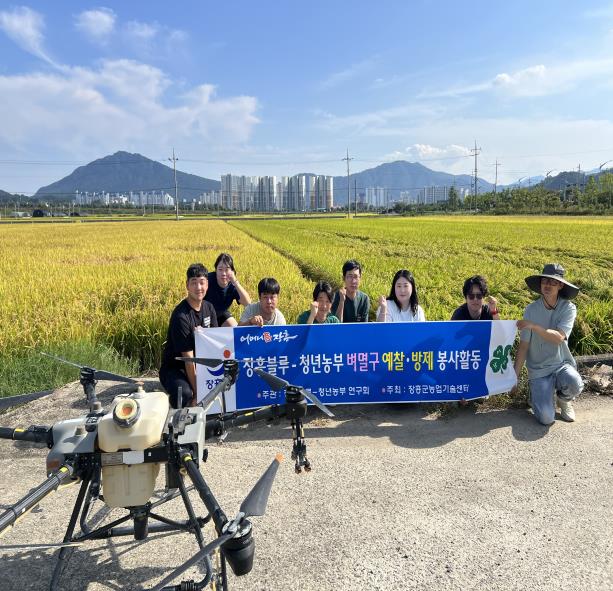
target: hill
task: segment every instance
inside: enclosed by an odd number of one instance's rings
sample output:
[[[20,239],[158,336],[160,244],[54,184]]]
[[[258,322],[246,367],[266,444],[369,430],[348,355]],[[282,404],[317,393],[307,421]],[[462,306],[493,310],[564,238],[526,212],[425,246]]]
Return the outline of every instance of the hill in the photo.
[[[112,192],[165,191],[174,195],[174,174],[172,168],[138,154],[119,151],[114,154],[94,161],[76,169],[69,175],[54,183],[40,188],[33,197],[41,199],[60,199],[73,198],[76,190],[94,192],[105,191]],[[203,191],[220,190],[220,182],[186,173],[177,171],[178,196],[180,200],[190,200],[199,196]]]
[[[470,189],[473,178],[469,175],[454,175],[429,169],[421,164],[403,161],[390,162],[350,175],[350,189],[353,198],[354,183],[357,188],[358,193],[368,187],[382,187],[388,189],[391,198],[398,198],[401,191],[408,191],[412,194],[416,194],[420,189],[430,186],[453,186]],[[345,204],[347,200],[347,176],[336,176],[334,178],[335,204]],[[478,177],[478,184],[479,192],[484,192],[492,190],[494,185]]]

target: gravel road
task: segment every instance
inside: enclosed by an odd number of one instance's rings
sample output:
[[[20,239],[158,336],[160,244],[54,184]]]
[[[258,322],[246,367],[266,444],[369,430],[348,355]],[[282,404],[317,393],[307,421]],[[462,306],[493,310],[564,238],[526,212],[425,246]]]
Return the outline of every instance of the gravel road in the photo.
[[[438,419],[419,406],[335,407],[335,420],[311,411],[305,430],[313,472],[296,476],[290,459],[291,433],[283,423],[277,426],[262,425],[233,431],[223,445],[211,444],[203,473],[228,515],[234,515],[242,499],[278,451],[289,457],[279,469],[265,517],[253,518],[257,557],[253,571],[245,577],[230,579],[230,589],[241,590],[490,590],[613,590],[613,514],[610,490],[613,483],[613,403],[609,397],[586,395],[576,405],[578,421],[570,425],[559,420],[549,428],[540,426],[526,410],[477,411],[466,407]],[[90,590],[149,589],[197,548],[193,537],[184,534],[150,538],[140,544],[127,537],[81,545],[70,561],[62,581],[61,590]],[[32,449],[21,442],[0,440],[0,510],[14,502],[44,479],[45,448]],[[79,487],[71,486],[46,499],[3,538],[0,545],[60,542]],[[48,589],[55,553],[50,550],[3,551],[0,560],[0,587],[3,591]],[[0,424],[10,427],[45,424],[84,413],[79,385],[69,385],[44,398],[0,415]],[[175,499],[159,512],[182,519],[182,504]],[[99,385],[105,405],[125,387],[116,386],[105,391],[103,383]],[[93,514],[108,518],[104,507],[98,503]],[[199,514],[202,504],[192,493]]]

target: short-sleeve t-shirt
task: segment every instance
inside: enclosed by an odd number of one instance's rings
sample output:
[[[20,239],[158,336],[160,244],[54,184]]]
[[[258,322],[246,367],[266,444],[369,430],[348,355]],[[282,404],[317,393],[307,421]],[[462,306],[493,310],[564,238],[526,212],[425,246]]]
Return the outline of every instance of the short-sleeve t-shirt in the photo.
[[[425,314],[421,306],[419,304],[414,315],[410,307],[406,311],[399,308],[395,301],[391,300],[387,300],[387,309],[384,322],[413,322],[426,321]],[[376,314],[377,318],[379,317],[380,307],[379,307]]]
[[[454,311],[451,320],[455,321],[474,320],[494,320],[488,305],[483,305],[481,310],[481,314],[479,318],[475,319],[471,317],[466,303],[464,303]]]
[[[258,315],[262,316],[261,306],[259,301],[254,303],[253,303],[246,306],[240,319],[241,322],[245,322],[250,318],[254,316]],[[264,318],[264,325],[287,325],[286,320],[284,316],[280,310],[276,309],[271,319],[267,321]]]
[[[568,347],[568,341],[576,316],[576,306],[571,302],[563,298],[559,298],[555,309],[546,309],[542,297],[527,306],[524,312],[523,318],[548,329],[559,330],[565,334],[566,338],[562,343],[557,344],[548,342],[530,329],[521,330],[520,337],[521,342],[529,342],[526,363],[530,379],[542,377],[550,375],[567,362],[576,368],[576,363]]]
[[[297,319],[297,324],[307,324],[307,321],[310,315],[310,311],[308,310],[300,314]],[[333,314],[328,314],[324,322],[324,323],[340,323],[339,319]],[[312,324],[320,324],[315,317]]]
[[[230,283],[224,288],[219,285],[217,279],[215,272],[208,272],[208,288],[204,299],[212,304],[218,314],[227,310],[235,300],[238,304],[240,300],[240,295],[234,285]]]
[[[166,341],[162,357],[162,369],[184,369],[185,363],[174,358],[181,355],[184,351],[195,351],[194,331],[196,327],[218,327],[217,318],[213,305],[209,302],[203,301],[198,312],[184,298],[176,307],[171,315]]]
[[[363,292],[358,290],[354,299],[353,300],[348,297],[345,298],[343,310],[343,323],[368,322],[368,318],[370,307],[370,301],[367,295]],[[331,310],[332,314],[338,317],[337,313],[341,296],[337,290],[334,297]]]

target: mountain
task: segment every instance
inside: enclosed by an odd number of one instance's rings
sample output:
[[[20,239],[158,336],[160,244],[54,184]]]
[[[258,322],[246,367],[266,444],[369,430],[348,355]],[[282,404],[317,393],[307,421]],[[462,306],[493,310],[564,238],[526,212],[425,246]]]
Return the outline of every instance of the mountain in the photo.
[[[544,188],[554,191],[559,191],[565,189],[565,188],[579,185],[581,187],[585,186],[586,181],[586,177],[585,173],[578,173],[578,171],[563,171],[556,175],[545,178],[542,184]],[[598,178],[597,174],[594,178]]]
[[[411,163],[404,160],[382,164],[378,166],[358,173],[350,174],[350,189],[352,200],[355,185],[358,193],[363,192],[366,187],[382,187],[388,189],[390,198],[398,198],[401,191],[407,191],[414,195],[422,188],[430,186],[454,186],[470,190],[474,178],[470,175],[454,175],[442,172],[434,171],[418,163]],[[335,176],[334,181],[334,197],[335,203],[341,205],[346,204],[347,198],[347,176]],[[493,190],[493,185],[478,177],[478,188],[481,193]]]
[[[28,201],[30,198],[22,194],[12,194],[3,190],[0,190],[0,202],[7,202],[24,201]]]
[[[161,191],[174,195],[174,174],[172,168],[138,154],[134,154],[123,151],[119,151],[114,154],[94,161],[76,169],[69,175],[58,181],[39,189],[33,197],[41,199],[60,199],[73,198],[76,191],[100,192]],[[190,200],[199,196],[203,191],[220,190],[221,182],[177,171],[178,198]]]

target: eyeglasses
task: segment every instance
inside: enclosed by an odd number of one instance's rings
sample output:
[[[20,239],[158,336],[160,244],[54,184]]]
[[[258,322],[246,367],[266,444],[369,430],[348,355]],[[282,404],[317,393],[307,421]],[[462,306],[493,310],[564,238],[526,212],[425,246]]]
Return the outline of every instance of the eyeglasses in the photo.
[[[483,294],[481,293],[471,293],[467,294],[467,296],[468,299],[472,300],[476,299],[481,300],[483,299]]]

